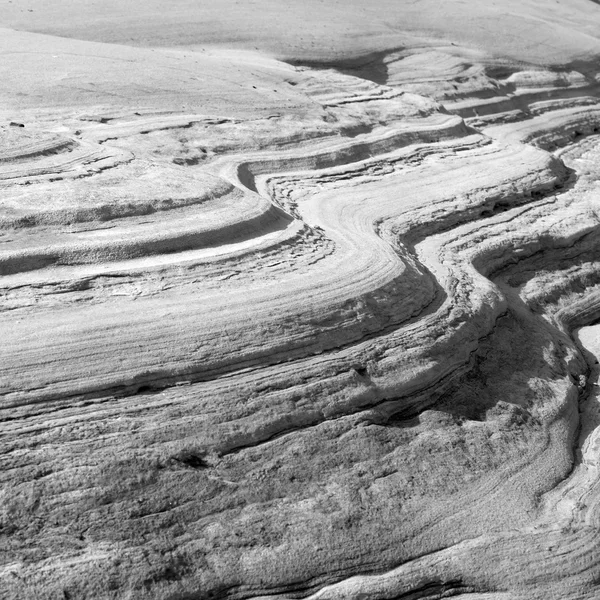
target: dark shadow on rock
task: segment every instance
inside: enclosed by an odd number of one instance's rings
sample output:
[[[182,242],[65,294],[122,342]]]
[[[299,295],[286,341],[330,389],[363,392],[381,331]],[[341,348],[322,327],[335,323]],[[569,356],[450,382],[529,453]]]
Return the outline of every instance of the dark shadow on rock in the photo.
[[[329,61],[287,61],[294,66],[305,67],[316,69],[334,69],[346,75],[352,76],[373,82],[379,85],[383,85],[387,84],[388,78],[388,69],[384,59],[389,55],[400,51],[404,48],[391,48],[386,50],[374,52],[346,59]]]

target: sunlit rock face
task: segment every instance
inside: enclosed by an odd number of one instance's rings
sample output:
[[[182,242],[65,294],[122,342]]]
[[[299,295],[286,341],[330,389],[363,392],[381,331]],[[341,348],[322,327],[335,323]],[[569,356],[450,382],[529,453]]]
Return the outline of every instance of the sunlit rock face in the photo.
[[[373,600],[460,598],[467,600],[592,599],[600,597],[600,398],[597,383],[600,367],[600,27],[600,6],[591,0],[515,2],[375,3],[217,3],[217,8],[176,0],[167,12],[158,1],[96,4],[66,0],[60,7],[34,1],[30,10],[10,4],[0,19],[0,349],[0,599],[83,599],[240,600],[252,599]]]

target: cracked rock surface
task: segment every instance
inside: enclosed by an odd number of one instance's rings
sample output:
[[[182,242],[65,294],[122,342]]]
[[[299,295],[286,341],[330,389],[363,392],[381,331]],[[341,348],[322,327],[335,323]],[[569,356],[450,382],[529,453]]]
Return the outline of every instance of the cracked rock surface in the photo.
[[[470,600],[590,600],[600,597],[600,325],[600,5],[592,0],[505,2],[391,2],[309,2],[207,3],[176,0],[166,13],[160,2],[34,2],[31,9],[9,3],[0,17],[0,471],[0,599],[287,600],[409,600],[454,597]]]

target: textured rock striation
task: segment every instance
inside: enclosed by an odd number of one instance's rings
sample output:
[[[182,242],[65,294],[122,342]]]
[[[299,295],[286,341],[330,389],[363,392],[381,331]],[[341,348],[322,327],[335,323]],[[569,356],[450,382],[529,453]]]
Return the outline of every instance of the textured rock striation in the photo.
[[[413,8],[405,8],[411,43],[394,44],[380,32],[368,54],[350,58],[314,55],[314,50],[281,52],[278,38],[265,48],[286,61],[238,48],[150,48],[68,39],[2,28],[0,44],[5,82],[0,119],[0,598],[222,600],[254,599],[373,600],[460,598],[467,600],[592,599],[600,595],[599,495],[600,201],[600,42],[585,23],[600,23],[600,7],[576,0],[568,32],[581,35],[569,55],[569,37],[553,10],[542,28],[554,27],[568,62],[544,61],[530,47],[484,49],[472,33],[453,43],[425,20],[417,28]],[[43,30],[92,40],[74,16],[74,30]],[[526,2],[524,10],[539,17],[540,2]],[[492,15],[480,7],[473,17],[489,24]]]

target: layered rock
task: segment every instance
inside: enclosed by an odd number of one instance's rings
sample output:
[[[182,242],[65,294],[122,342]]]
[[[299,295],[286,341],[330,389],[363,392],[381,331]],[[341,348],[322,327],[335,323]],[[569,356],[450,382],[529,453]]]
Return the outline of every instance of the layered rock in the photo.
[[[11,109],[0,132],[0,283],[1,547],[0,595],[7,598],[442,598],[595,598],[600,574],[596,540],[597,334],[594,322],[600,317],[598,74],[592,61],[560,68],[496,57],[471,47],[435,44],[379,53],[371,62],[294,65],[241,52],[198,57],[185,51],[132,49],[39,37],[40,47],[66,61],[69,47],[108,70],[97,73],[98,105],[71,85],[71,105],[55,71],[42,84],[54,94],[41,113],[28,103]],[[197,59],[222,88],[272,86],[258,112],[250,90],[221,113],[202,111],[200,104],[218,105],[218,92],[180,86],[182,98],[166,86],[173,72],[192,74]],[[158,98],[136,91],[135,64],[152,60],[165,79]],[[128,62],[124,74],[110,71],[118,49]],[[286,90],[286,101],[275,111],[275,85]],[[37,36],[5,32],[31,46]],[[242,83],[220,77],[245,72]]]

